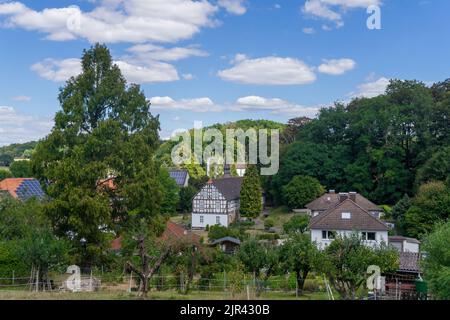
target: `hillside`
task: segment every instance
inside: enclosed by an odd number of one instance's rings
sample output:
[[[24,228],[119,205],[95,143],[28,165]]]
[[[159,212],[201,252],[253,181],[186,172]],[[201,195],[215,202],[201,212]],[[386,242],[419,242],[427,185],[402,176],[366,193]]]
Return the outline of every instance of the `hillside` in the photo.
[[[37,144],[38,143],[35,141],[19,144],[13,144],[6,146],[0,148],[0,167],[4,166],[8,167],[15,158],[30,158],[32,152]]]

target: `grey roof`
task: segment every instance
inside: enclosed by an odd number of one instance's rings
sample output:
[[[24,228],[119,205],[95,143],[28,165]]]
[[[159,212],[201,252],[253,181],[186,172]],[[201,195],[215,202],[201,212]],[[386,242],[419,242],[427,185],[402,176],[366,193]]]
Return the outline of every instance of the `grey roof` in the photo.
[[[224,177],[226,178],[216,179],[211,181],[212,185],[216,187],[219,191],[225,198],[228,201],[240,199],[240,193],[242,185],[243,179],[242,177]]]
[[[311,219],[310,226],[311,229],[339,230],[347,230],[352,231],[352,230],[375,231],[388,231],[389,229],[382,221],[375,217],[356,203],[349,199],[342,202]],[[351,213],[350,219],[342,219],[342,213],[345,212]]]
[[[417,253],[404,252],[400,253],[400,264],[399,271],[410,272],[417,272],[417,273],[421,272],[420,263],[420,256],[422,256],[418,253]]]
[[[412,243],[420,244],[421,242],[418,240],[414,238],[412,238],[401,236],[390,236],[389,238],[389,242],[397,242],[402,241],[400,242],[406,241]]]
[[[212,242],[212,245],[214,245],[225,242],[231,242],[235,244],[240,245],[241,243],[242,242],[238,239],[233,237],[228,236],[216,240]]]
[[[339,194],[331,192],[326,194],[314,200],[306,205],[306,208],[315,211],[324,211],[334,207],[339,203]],[[383,210],[363,196],[357,193],[355,202],[364,209],[368,211],[381,211]]]
[[[174,179],[178,186],[183,187],[185,184],[186,180],[188,176],[188,171],[186,170],[170,170],[169,173],[170,177]]]

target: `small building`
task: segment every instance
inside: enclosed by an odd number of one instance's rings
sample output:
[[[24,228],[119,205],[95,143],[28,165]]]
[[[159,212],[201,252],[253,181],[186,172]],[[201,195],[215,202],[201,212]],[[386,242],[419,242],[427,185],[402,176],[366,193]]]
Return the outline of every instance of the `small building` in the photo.
[[[422,253],[404,252],[400,252],[399,257],[399,269],[393,273],[385,274],[385,298],[391,300],[410,300],[427,299],[427,292],[426,283],[423,281],[421,276],[422,272],[420,264],[422,257]]]
[[[355,202],[351,197],[341,197],[338,203],[333,207],[312,218],[310,224],[311,236],[311,240],[317,244],[320,249],[326,248],[338,235],[343,236],[349,236],[353,233],[358,233],[363,239],[366,245],[374,247],[383,243],[388,243],[388,232],[389,228],[380,220],[375,216]]]
[[[0,181],[0,194],[7,195],[19,200],[24,201],[34,197],[42,201],[45,197],[45,194],[38,180],[33,178],[8,178]]]
[[[416,253],[416,254],[420,252],[420,241],[416,239],[402,236],[390,236],[389,239],[389,244],[396,248],[400,253]]]
[[[210,180],[199,192],[193,199],[192,224],[192,228],[197,229],[204,229],[208,226],[219,225],[227,227],[238,218],[240,206],[240,194],[243,178],[239,177],[225,177],[220,179]]]
[[[234,254],[239,246],[240,246],[241,242],[239,239],[232,237],[227,237],[221,238],[216,240],[211,243],[211,246],[220,246],[221,250],[225,253],[230,254]]]
[[[175,180],[176,183],[180,188],[187,187],[189,183],[189,174],[187,170],[183,170],[182,169],[178,170],[169,170],[169,174],[171,178]]]
[[[314,200],[306,205],[306,207],[309,211],[311,216],[314,217],[334,207],[340,203],[344,200],[348,198],[358,205],[360,207],[369,212],[369,213],[377,218],[381,218],[383,210],[375,204],[360,194],[356,192],[340,193],[336,193],[335,190],[330,190],[329,192]]]

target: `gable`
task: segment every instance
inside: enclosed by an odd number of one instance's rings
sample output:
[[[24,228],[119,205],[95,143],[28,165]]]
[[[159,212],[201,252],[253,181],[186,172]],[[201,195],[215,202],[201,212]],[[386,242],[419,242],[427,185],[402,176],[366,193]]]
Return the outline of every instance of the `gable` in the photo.
[[[204,200],[208,199],[211,200],[226,200],[222,193],[213,185],[209,183],[208,183],[200,190],[194,198],[193,200]]]

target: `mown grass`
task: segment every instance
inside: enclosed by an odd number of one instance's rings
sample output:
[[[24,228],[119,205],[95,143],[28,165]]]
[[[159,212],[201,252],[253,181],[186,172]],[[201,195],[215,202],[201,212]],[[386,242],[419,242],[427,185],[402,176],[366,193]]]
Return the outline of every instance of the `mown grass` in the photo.
[[[19,290],[10,290],[6,291],[0,290],[0,300],[143,300],[136,292],[116,291],[102,290],[98,292],[86,293],[54,292],[34,292]],[[191,292],[187,294],[181,294],[176,291],[170,290],[165,291],[153,291],[149,293],[147,299],[154,300],[248,300],[245,293],[238,294],[233,298],[229,292],[221,292],[201,291]],[[250,294],[250,300],[324,300],[328,299],[326,293],[319,292],[317,293],[307,293],[297,298],[294,292],[271,292],[269,293],[264,293],[259,297],[255,297],[254,294]]]

